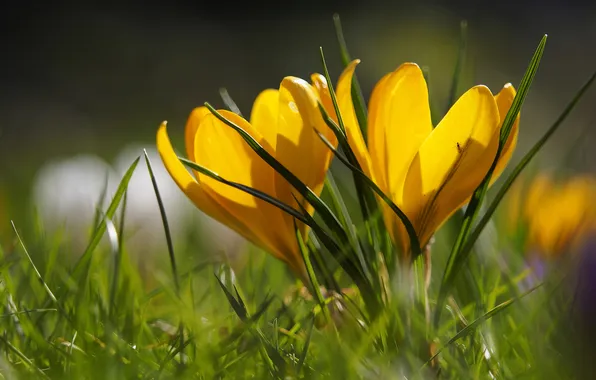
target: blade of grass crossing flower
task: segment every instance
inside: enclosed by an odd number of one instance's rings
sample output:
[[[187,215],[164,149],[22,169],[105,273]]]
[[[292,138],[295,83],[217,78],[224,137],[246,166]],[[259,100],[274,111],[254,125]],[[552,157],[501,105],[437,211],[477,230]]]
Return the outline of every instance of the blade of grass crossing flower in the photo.
[[[434,319],[435,327],[439,324],[440,318],[447,294],[467,257],[461,254],[463,246],[470,232],[473,223],[477,215],[483,200],[486,194],[491,177],[501,152],[524,101],[533,80],[537,72],[544,50],[548,35],[544,35],[537,48],[523,77],[516,95],[502,125],[498,149],[492,165],[484,179],[474,192],[464,214],[464,218],[462,225],[447,262],[443,275],[438,296]]]
[[[106,225],[102,222],[97,225],[90,242],[84,252],[75,265],[72,274],[75,278],[79,276],[82,269],[90,264],[92,254],[99,243],[106,230]],[[105,213],[104,218],[112,219],[114,216],[128,186],[128,184],[141,157],[137,157],[133,162],[125,173],[109,206]]]
[[[341,162],[352,171],[360,176],[364,181],[394,212],[401,220],[405,227],[410,239],[412,249],[413,259],[421,254],[420,244],[413,226],[407,217],[392,200],[387,197],[377,185],[360,170],[349,163],[347,159],[337,152],[337,151],[325,137],[318,131],[316,131],[318,135],[321,139]]]
[[[216,173],[196,163],[184,158],[179,157],[179,159],[183,164],[196,171],[202,174],[229,186],[245,192],[273,205],[278,208],[304,223],[312,227],[304,216],[288,205],[258,190],[226,179],[220,176]]]
[[[362,91],[356,74],[354,74],[352,82],[352,98],[356,115],[365,143],[367,140],[367,116],[368,114],[366,105]],[[348,50],[344,36],[340,18],[338,14],[334,14],[333,18],[334,20],[334,25],[338,42],[340,47],[340,53],[344,67],[347,67],[352,60]]]
[[[321,60],[330,95],[337,117],[339,129],[342,133],[341,135],[335,134],[339,141],[341,141],[341,146],[347,156],[348,159],[353,166],[360,168],[360,166],[352,150],[348,140],[345,127],[336,96],[324,55],[323,49],[321,46],[320,51]],[[370,218],[370,214],[376,210],[376,202],[358,176],[354,174],[354,180],[361,210],[366,227],[369,229],[369,235],[372,235],[367,222]],[[333,121],[325,111],[323,107],[318,107],[322,110],[324,119],[328,125]],[[335,132],[337,128],[331,127],[331,129]]]
[[[270,166],[292,185],[300,194],[305,199],[309,202],[334,234],[342,239],[347,239],[346,234],[337,218],[323,201],[307,186],[301,181],[282,164],[261,146],[250,134],[234,123],[228,120],[224,117],[208,103],[204,104],[214,116],[240,134],[247,144]]]
[[[589,88],[594,82],[596,78],[596,71],[581,88],[555,122],[524,156],[509,175],[473,231],[470,234],[462,250],[463,255],[468,254],[479,237],[483,229],[488,223],[502,200],[516,179],[550,138],[554,134]]]
[[[222,87],[219,91],[221,97],[226,107],[231,111],[237,114],[238,115],[242,116],[242,114],[239,108],[232,98],[227,90],[227,89]]]
[[[306,269],[307,275],[310,281],[310,285],[312,294],[321,308],[324,320],[327,324],[330,320],[330,316],[328,308],[325,305],[325,301],[321,292],[319,283],[313,268],[310,258],[310,253],[303,240],[301,234],[298,229],[294,219],[294,225],[295,233],[300,251],[302,255]]]

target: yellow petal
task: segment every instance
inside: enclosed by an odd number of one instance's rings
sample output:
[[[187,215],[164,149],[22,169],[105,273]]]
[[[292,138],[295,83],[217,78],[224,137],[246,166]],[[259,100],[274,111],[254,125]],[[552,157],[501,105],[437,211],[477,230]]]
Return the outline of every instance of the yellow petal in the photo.
[[[197,207],[210,216],[233,229],[254,243],[256,239],[247,229],[246,226],[239,222],[234,218],[213,199],[204,190],[194,177],[188,172],[175,153],[167,133],[166,122],[163,122],[157,132],[157,148],[165,167],[175,182],[179,187]]]
[[[228,180],[257,189],[275,198],[273,178],[273,169],[262,160],[248,145],[237,132],[212,115],[206,115],[197,132],[195,140],[195,152],[197,163],[210,169]],[[248,227],[257,240],[257,244],[266,249],[275,256],[286,261],[297,271],[302,264],[293,230],[293,225],[289,225],[279,209],[253,196],[200,174],[199,179],[206,192],[223,208],[235,218]],[[220,110],[221,115],[244,129],[259,143],[266,144],[264,138],[245,120],[233,112]]]
[[[279,94],[278,90],[268,89],[261,92],[256,99],[253,105],[250,118],[250,123],[263,137],[275,152],[276,147],[277,133],[277,121],[279,102]]]
[[[383,109],[384,99],[384,86],[393,73],[389,73],[384,76],[376,85],[373,90],[369,103],[368,112],[368,123],[367,140],[371,162],[372,170],[374,173],[377,184],[386,194],[390,195],[387,184],[387,149],[385,124],[380,121],[381,117],[380,111]]]
[[[510,133],[509,137],[504,146],[494,172],[491,178],[491,185],[499,177],[507,165],[515,149],[517,142],[519,131],[519,125],[520,115],[518,114]],[[515,97],[516,93],[514,87],[510,84],[506,84],[500,92],[494,97],[499,110],[501,126],[502,125]]]
[[[404,192],[403,204],[406,212],[417,229],[421,243],[425,244],[434,233],[463,202],[468,199],[487,173],[495,157],[498,141],[493,138],[499,131],[499,111],[490,90],[484,86],[476,86],[468,91],[457,101],[444,118],[423,143],[408,171]]]
[[[194,162],[194,141],[196,132],[199,125],[203,119],[207,115],[211,113],[206,107],[202,106],[194,109],[189,116],[186,124],[185,131],[185,146],[188,159]]]
[[[369,177],[374,180],[374,176],[371,161],[356,115],[353,105],[352,94],[352,81],[355,69],[360,60],[354,60],[347,66],[341,75],[338,82],[336,94],[338,103],[344,126],[345,126],[348,142],[356,157],[364,173]]]
[[[332,119],[337,122],[337,118],[326,79],[324,76],[318,73],[316,73],[311,75],[311,81],[312,85],[316,92],[323,106]]]
[[[325,176],[331,160],[331,152],[315,132],[315,128],[325,136],[332,144],[337,145],[337,141],[333,133],[324,122],[318,106],[318,99],[313,87],[303,80],[295,77],[285,77],[280,86],[278,125],[278,134],[276,154],[276,158],[288,169],[317,194],[322,191]],[[293,204],[292,195],[288,193],[287,181],[279,176],[276,179],[277,195],[287,203]]]
[[[403,188],[407,172],[417,151],[433,129],[431,119],[427,86],[421,70],[415,63],[405,63],[381,82],[379,91],[375,92],[374,102],[378,102],[376,97],[380,97],[379,102],[373,109],[373,113],[369,123],[370,133],[374,136],[378,135],[375,146],[371,146],[371,153],[380,144],[386,144],[380,151],[386,150],[386,161],[383,167],[379,166],[380,170],[386,170],[387,184],[394,200],[399,204],[402,198]],[[384,161],[380,159],[379,164]]]

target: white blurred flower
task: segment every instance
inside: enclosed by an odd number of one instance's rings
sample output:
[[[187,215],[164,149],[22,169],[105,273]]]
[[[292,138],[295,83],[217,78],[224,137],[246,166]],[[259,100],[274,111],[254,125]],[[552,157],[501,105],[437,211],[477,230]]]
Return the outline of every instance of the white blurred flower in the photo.
[[[52,231],[63,227],[72,240],[76,243],[86,242],[102,193],[106,189],[105,202],[109,201],[117,185],[117,178],[111,167],[99,157],[94,155],[84,154],[65,159],[61,159],[48,162],[40,168],[34,181],[33,190],[33,200],[41,220],[46,228]],[[105,203],[101,208],[105,208]]]

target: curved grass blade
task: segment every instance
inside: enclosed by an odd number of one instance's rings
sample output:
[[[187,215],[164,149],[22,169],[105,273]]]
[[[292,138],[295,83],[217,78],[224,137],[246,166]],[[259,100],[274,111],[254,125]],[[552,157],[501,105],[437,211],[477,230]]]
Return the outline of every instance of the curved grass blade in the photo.
[[[352,96],[354,108],[359,125],[366,144],[367,138],[367,116],[368,114],[366,105],[362,91],[356,74],[354,74],[352,82]],[[338,14],[334,14],[333,17],[336,35],[340,48],[340,52],[342,60],[344,66],[347,67],[352,60],[348,50],[344,36],[340,18]]]
[[[420,244],[413,226],[403,211],[389,198],[381,190],[369,177],[359,169],[350,164],[347,159],[337,152],[337,151],[325,137],[322,133],[316,131],[317,134],[321,139],[340,161],[353,172],[360,176],[369,187],[387,204],[403,223],[409,236],[412,253],[412,258],[413,260],[421,254]]]
[[[324,108],[319,103],[319,108],[325,121],[335,133],[339,143],[341,140],[341,146],[351,164],[360,169],[360,165],[347,139],[346,129],[343,120],[325,58],[322,46],[320,52],[321,60],[330,95],[334,108],[335,113],[337,117],[339,128],[335,128],[335,124],[329,116]],[[356,190],[359,200],[360,207],[368,235],[372,238],[372,242],[375,248],[374,251],[377,252],[380,246],[378,242],[379,238],[371,229],[370,222],[372,214],[378,213],[377,204],[369,189],[356,174],[353,173]],[[375,256],[373,251],[372,256],[370,259],[374,261]]]
[[[468,205],[465,212],[461,228],[452,249],[448,259],[439,290],[434,318],[435,328],[439,324],[440,318],[447,294],[452,286],[454,281],[462,267],[466,257],[461,254],[463,246],[470,232],[473,223],[478,213],[487,191],[489,183],[503,148],[509,136],[515,120],[517,117],[537,71],[542,57],[548,35],[544,35],[539,44],[522,79],[517,93],[501,127],[499,144],[496,156],[490,169],[481,183],[474,192]]]
[[[313,317],[311,323],[307,332],[307,334],[303,349],[298,362],[296,369],[296,374],[300,374],[302,368],[305,362],[305,361],[308,351],[313,330],[315,323],[315,319],[313,315]]]
[[[596,78],[596,71],[576,94],[569,104],[555,122],[525,155],[507,178],[505,182],[500,189],[473,231],[469,236],[466,243],[462,249],[461,254],[467,257],[473,246],[479,237],[483,229],[487,224],[502,200],[514,182],[524,169],[541,149],[544,145],[557,130],[577,104],[584,94],[594,82]]]
[[[106,224],[102,222],[98,224],[98,225],[89,244],[82,255],[76,263],[72,272],[72,277],[78,277],[83,267],[88,268],[91,261],[91,257],[93,252],[99,243],[106,230]],[[128,186],[128,184],[141,157],[137,157],[130,166],[124,175],[110,204],[103,218],[113,219],[115,213],[119,205]]]
[[[342,239],[346,239],[346,233],[343,229],[339,221],[329,208],[313,191],[261,146],[250,134],[234,123],[228,120],[224,117],[208,103],[204,104],[210,111],[215,116],[221,121],[239,133],[248,145],[252,149],[270,166],[292,185],[300,194],[307,201],[312,205],[314,209],[321,217],[334,234]]]
[[[178,298],[180,296],[180,287],[179,278],[173,244],[172,238],[165,209],[159,190],[156,178],[155,178],[151,163],[146,150],[144,148],[143,152],[148,171],[156,197],[159,208],[165,235],[171,267],[174,279],[174,283]]]
[[[220,95],[224,103],[229,110],[235,113],[240,116],[242,116],[242,114],[239,108],[230,95],[226,88],[223,87],[219,89],[219,91]]]

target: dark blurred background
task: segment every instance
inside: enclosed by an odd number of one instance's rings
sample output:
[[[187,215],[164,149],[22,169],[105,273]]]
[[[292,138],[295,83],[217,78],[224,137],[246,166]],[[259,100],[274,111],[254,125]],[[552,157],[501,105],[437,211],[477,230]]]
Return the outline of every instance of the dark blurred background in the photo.
[[[0,186],[5,212],[15,218],[28,206],[34,179],[44,163],[82,153],[97,155],[111,164],[122,149],[133,144],[154,148],[154,134],[161,120],[168,120],[175,144],[180,147],[183,125],[191,109],[207,101],[221,106],[218,89],[225,86],[246,116],[257,93],[267,87],[277,87],[283,76],[294,75],[307,78],[310,73],[321,70],[318,48],[324,46],[333,77],[340,75],[341,67],[332,21],[332,13],[339,12],[352,56],[363,59],[358,72],[365,94],[369,94],[377,79],[406,60],[430,67],[431,99],[443,111],[456,61],[460,21],[468,21],[469,46],[462,87],[484,83],[496,93],[508,81],[517,86],[543,33],[550,35],[543,61],[522,114],[522,130],[518,158],[556,118],[580,86],[596,68],[596,2],[544,1],[491,2],[463,1],[436,2],[334,1],[254,2],[193,1],[93,3],[85,2],[12,2],[0,10],[0,118]],[[558,165],[579,170],[594,170],[596,151],[591,148],[595,139],[596,91],[591,91],[539,158],[540,166]]]

